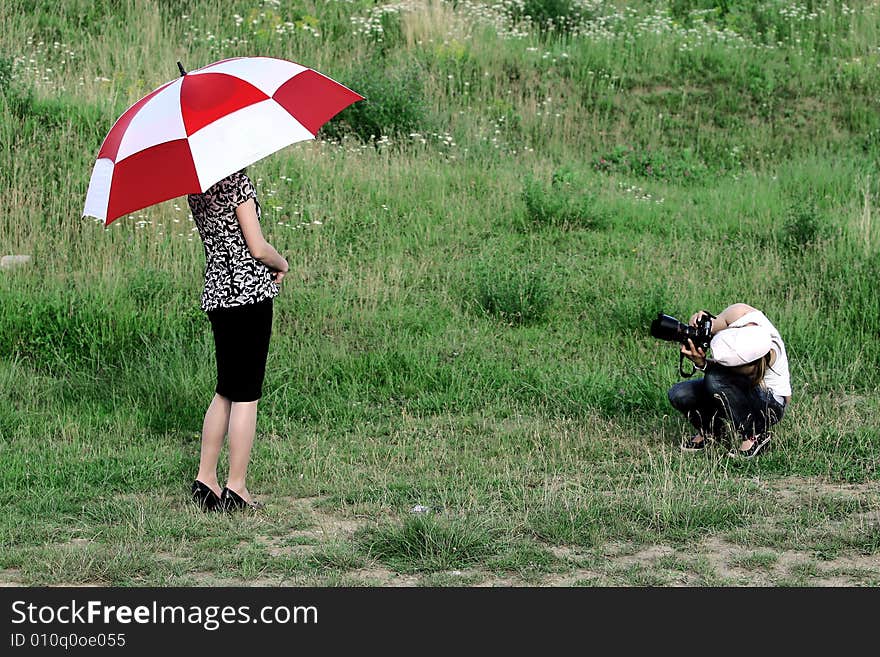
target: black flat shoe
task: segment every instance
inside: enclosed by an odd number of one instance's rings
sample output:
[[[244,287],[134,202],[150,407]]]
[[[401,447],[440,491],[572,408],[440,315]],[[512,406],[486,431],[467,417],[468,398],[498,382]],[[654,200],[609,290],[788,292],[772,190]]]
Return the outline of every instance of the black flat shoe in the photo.
[[[258,502],[248,502],[232,490],[224,487],[221,493],[220,500],[220,504],[223,510],[229,512],[248,508],[254,510],[264,509],[264,505]]]
[[[198,480],[195,480],[192,485],[192,498],[199,506],[204,511],[214,511],[221,509],[221,500],[213,490],[205,484]]]

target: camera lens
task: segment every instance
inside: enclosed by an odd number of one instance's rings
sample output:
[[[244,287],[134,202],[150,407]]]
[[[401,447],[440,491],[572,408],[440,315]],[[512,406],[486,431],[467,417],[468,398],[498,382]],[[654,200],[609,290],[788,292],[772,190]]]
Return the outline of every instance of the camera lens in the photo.
[[[688,328],[675,318],[665,314],[659,313],[656,319],[652,321],[651,328],[651,335],[656,338],[667,341],[681,341],[681,331]]]

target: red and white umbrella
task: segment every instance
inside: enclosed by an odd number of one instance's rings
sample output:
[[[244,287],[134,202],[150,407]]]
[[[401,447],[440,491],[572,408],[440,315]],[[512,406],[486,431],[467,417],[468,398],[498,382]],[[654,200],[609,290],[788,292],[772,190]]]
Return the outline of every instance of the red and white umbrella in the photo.
[[[83,215],[101,219],[105,226],[122,216],[154,204],[187,194],[203,192],[221,179],[293,143],[314,138],[322,125],[362,96],[316,71],[287,60],[265,57],[243,57],[223,60],[187,73],[180,67],[181,77],[160,87],[131,106],[116,122],[103,142],[90,180]]]

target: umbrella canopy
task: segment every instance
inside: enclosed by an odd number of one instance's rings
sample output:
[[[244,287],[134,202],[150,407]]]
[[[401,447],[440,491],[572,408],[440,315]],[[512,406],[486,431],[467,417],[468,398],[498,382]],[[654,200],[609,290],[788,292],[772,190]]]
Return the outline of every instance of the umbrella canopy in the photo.
[[[290,144],[314,138],[322,125],[362,96],[316,71],[287,60],[265,57],[243,57],[223,60],[188,73],[181,68],[181,77],[158,88],[131,106],[116,122],[103,142],[90,180],[83,215],[99,218],[107,226],[119,217],[154,204],[187,194],[203,192],[223,178]]]

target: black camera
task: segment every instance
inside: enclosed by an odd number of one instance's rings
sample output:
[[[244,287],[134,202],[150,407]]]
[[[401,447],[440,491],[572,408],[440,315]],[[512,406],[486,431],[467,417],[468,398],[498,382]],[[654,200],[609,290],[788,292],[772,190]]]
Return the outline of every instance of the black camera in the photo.
[[[684,324],[674,317],[661,313],[651,323],[651,335],[656,338],[667,341],[678,342],[686,346],[688,339],[692,340],[694,346],[704,351],[708,350],[712,336],[712,315],[705,313],[700,317],[696,327]]]
[[[672,342],[678,342],[686,346],[689,338],[693,343],[695,348],[702,349],[704,353],[709,349],[712,336],[712,321],[714,316],[707,311],[703,311],[695,327],[683,323],[674,317],[661,313],[651,323],[650,331],[652,336],[659,339]],[[682,376],[688,378],[694,374],[694,370],[686,372],[683,367],[684,355],[680,353],[679,371]]]

